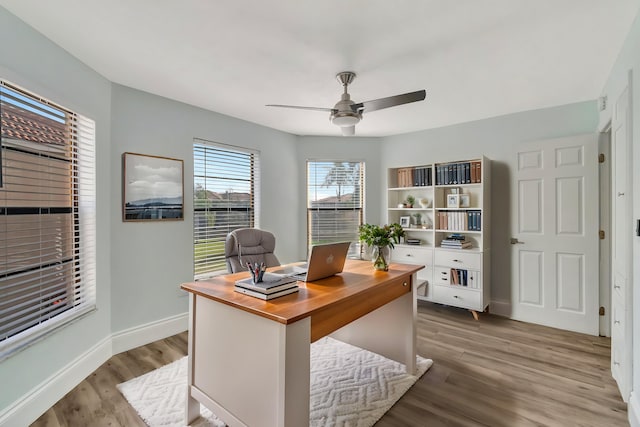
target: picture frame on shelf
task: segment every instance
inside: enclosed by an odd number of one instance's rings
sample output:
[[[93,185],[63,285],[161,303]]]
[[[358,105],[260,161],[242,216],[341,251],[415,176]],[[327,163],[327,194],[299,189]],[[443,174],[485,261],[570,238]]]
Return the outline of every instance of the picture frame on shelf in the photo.
[[[410,216],[401,216],[400,219],[400,226],[403,228],[409,228],[410,226]]]
[[[460,199],[459,194],[448,194],[446,197],[446,207],[449,208],[459,208],[460,206]]]
[[[468,194],[459,194],[459,207],[463,208],[467,208],[470,207],[470,195]]]

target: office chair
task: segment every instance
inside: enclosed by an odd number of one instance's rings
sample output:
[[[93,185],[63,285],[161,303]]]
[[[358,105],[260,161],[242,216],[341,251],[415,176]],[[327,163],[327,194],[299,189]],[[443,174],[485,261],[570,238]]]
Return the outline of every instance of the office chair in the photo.
[[[264,262],[267,267],[279,266],[281,264],[274,253],[275,245],[275,236],[270,232],[252,228],[244,228],[235,230],[228,234],[225,243],[225,256],[228,272],[233,273],[246,270],[246,262],[259,263]]]

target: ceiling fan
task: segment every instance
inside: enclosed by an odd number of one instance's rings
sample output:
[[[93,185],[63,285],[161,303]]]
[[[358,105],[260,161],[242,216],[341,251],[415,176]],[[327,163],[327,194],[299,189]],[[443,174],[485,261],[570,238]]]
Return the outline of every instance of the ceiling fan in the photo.
[[[364,102],[358,103],[352,101],[347,90],[348,85],[353,81],[356,76],[355,72],[345,71],[337,74],[336,77],[343,87],[344,91],[340,99],[333,108],[311,107],[274,104],[268,104],[265,106],[321,111],[330,112],[330,121],[341,128],[343,136],[351,136],[355,134],[355,126],[362,118],[364,113],[418,101],[423,101],[426,97],[426,91],[422,90]]]

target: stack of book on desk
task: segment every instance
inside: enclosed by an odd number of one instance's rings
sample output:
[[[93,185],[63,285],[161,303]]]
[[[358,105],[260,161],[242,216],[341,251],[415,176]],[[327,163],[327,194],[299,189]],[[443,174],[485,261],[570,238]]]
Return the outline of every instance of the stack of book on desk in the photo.
[[[441,247],[444,248],[462,249],[471,247],[472,245],[471,241],[466,240],[465,236],[461,234],[451,234],[441,241]]]
[[[254,283],[251,277],[241,280],[236,281],[235,287],[235,291],[261,299],[268,300],[293,293],[298,291],[298,287],[296,278],[290,276],[271,273],[264,273],[261,282]]]

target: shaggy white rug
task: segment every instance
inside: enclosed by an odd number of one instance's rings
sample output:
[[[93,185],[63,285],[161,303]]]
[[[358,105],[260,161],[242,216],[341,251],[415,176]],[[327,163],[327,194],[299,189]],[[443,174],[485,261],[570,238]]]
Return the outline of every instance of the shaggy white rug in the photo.
[[[432,360],[417,356],[418,376],[404,374],[404,365],[363,349],[327,337],[311,344],[311,360],[310,427],[328,426],[371,427],[432,365]],[[182,426],[185,409],[187,374],[187,357],[118,385],[120,391],[147,424],[152,427]],[[193,425],[199,427],[212,426],[223,427],[224,423],[202,405],[201,416]]]

